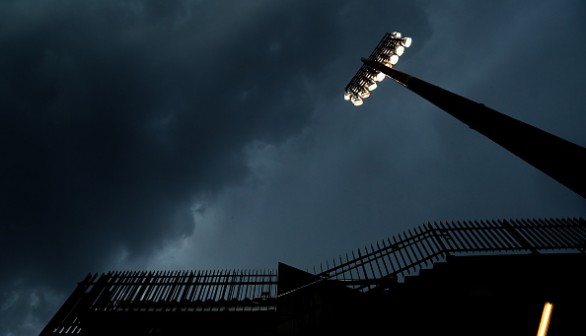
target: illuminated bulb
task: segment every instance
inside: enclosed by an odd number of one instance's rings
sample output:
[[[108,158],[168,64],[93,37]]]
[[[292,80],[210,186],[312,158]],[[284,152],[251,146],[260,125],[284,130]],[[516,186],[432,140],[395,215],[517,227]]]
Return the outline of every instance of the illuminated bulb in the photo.
[[[395,54],[396,55],[391,55],[390,60],[389,58],[389,63],[393,65],[395,65],[399,60],[399,56]]]
[[[399,56],[403,55],[404,51],[405,51],[405,47],[404,47],[400,45],[398,45],[395,49],[395,54]]]
[[[363,100],[369,97],[374,90],[378,87],[377,83],[382,81],[387,77],[383,72],[376,70],[377,66],[365,66],[359,69],[346,88],[344,95],[346,101],[351,101],[354,106],[358,106],[363,105]],[[399,60],[406,50],[412,43],[412,38],[408,37],[403,37],[401,32],[394,32],[385,34],[384,38],[370,55],[368,60],[387,67],[392,68]]]

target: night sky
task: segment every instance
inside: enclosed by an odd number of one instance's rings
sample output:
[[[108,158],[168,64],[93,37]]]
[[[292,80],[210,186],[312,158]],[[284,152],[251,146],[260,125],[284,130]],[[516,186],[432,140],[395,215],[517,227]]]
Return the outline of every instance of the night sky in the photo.
[[[586,200],[389,78],[358,108],[343,100],[344,87],[386,32],[398,31],[414,39],[396,68],[481,103],[582,146],[586,146],[584,79],[586,72],[586,2],[579,0],[414,1],[204,0],[0,0],[0,335],[37,335],[86,273],[124,270],[276,269],[278,261],[303,269],[428,222],[441,221],[586,216]]]

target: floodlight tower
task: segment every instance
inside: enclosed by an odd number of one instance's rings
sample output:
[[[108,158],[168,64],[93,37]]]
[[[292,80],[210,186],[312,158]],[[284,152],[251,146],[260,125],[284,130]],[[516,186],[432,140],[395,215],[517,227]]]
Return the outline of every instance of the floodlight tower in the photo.
[[[351,101],[354,106],[359,106],[363,104],[363,100],[370,96],[370,92],[377,88],[376,82],[380,82],[386,77],[385,73],[375,69],[371,66],[363,65],[345,88],[344,100]],[[390,68],[398,62],[399,58],[404,52],[406,48],[410,47],[412,39],[408,37],[402,37],[401,33],[397,32],[385,34],[377,46],[369,56],[368,60],[377,64],[381,64]]]
[[[400,33],[394,32],[385,36],[367,59],[361,58],[364,63],[346,87],[343,99],[351,101],[356,107],[362,105],[364,99],[370,96],[370,91],[377,87],[370,85],[375,81],[380,81],[387,76],[424,98],[467,125],[471,128],[482,134],[573,191],[586,198],[586,148],[573,143],[528,124],[496,111],[483,105],[392,68],[406,48],[411,45],[411,38],[402,37]]]

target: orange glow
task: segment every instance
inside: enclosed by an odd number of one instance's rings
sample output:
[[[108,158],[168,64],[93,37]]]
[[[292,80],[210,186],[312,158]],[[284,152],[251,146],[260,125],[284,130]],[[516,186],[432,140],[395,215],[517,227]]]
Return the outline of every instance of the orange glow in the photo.
[[[538,331],[537,336],[546,336],[549,326],[552,312],[553,308],[553,304],[549,302],[546,302],[544,306],[544,307]]]

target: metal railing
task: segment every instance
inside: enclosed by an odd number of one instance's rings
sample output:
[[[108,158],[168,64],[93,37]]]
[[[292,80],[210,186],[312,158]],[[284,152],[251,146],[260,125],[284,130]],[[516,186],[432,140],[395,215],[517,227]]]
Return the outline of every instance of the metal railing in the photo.
[[[211,271],[170,271],[148,272],[109,272],[96,282],[96,288],[98,292],[90,305],[90,309],[97,311],[119,310],[117,311],[134,310],[142,311],[149,310],[163,310],[167,311],[184,310],[216,311],[231,310],[270,310],[275,307],[267,299],[276,296],[277,274],[273,271],[253,271],[213,270]]]
[[[317,280],[278,295],[278,275],[276,271],[226,270],[196,271],[161,271],[109,272],[101,275],[89,274],[77,287],[40,335],[65,334],[81,334],[80,314],[87,312],[99,312],[154,311],[158,312],[197,311],[276,311],[277,300],[283,296],[322,281],[337,281],[361,292],[366,292],[417,274],[421,269],[430,268],[437,262],[444,262],[450,256],[489,254],[586,253],[586,221],[582,218],[570,219],[534,219],[451,222],[430,223],[357,250],[326,263],[321,263]]]
[[[414,229],[410,229],[403,233],[357,250],[333,260],[331,266],[328,262],[320,264],[320,272],[316,274],[323,280],[336,280],[344,283],[349,287],[365,292],[378,287],[387,280],[401,281],[407,276],[416,275],[421,269],[432,267],[435,262],[444,262],[448,256],[483,254],[525,254],[548,253],[586,253],[586,224],[583,218],[575,219],[533,219],[449,222],[430,223]]]
[[[89,312],[97,313],[104,312],[158,312],[162,313],[185,312],[217,312],[222,311],[243,312],[276,311],[277,275],[275,271],[233,270],[209,270],[207,271],[140,271],[110,272],[100,275],[91,273],[81,282],[42,332],[41,335],[52,335],[59,334],[68,335],[83,334],[80,316]]]

